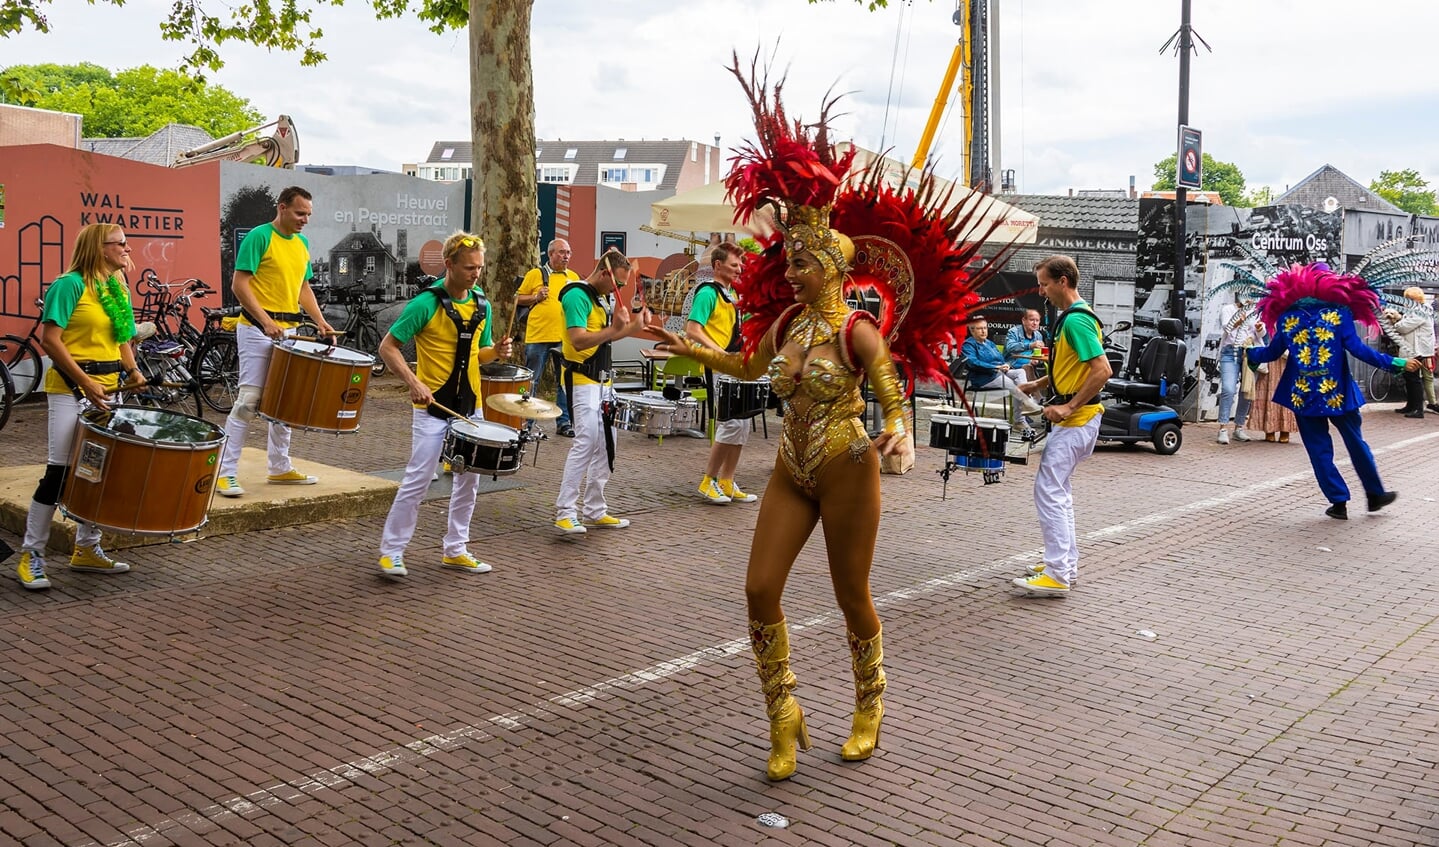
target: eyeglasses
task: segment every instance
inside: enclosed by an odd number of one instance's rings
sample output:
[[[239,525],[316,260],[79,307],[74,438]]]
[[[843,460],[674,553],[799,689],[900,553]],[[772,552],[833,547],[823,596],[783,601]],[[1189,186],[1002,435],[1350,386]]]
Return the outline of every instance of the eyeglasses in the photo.
[[[110,246],[114,245],[125,246],[127,245],[127,240],[121,240],[119,241],[109,241],[103,242],[105,246]]]

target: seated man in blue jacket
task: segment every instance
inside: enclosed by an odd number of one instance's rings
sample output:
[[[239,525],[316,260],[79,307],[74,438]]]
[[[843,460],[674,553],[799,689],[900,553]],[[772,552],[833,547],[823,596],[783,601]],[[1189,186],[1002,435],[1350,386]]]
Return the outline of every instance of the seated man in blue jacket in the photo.
[[[988,319],[978,316],[971,319],[968,325],[968,336],[962,347],[962,355],[969,368],[968,389],[1003,389],[1009,391],[1013,399],[1010,408],[1010,424],[1017,429],[1030,430],[1032,425],[1021,415],[1039,415],[1044,408],[1017,387],[1024,372],[1017,370],[1011,375],[1011,366],[1006,363],[1004,355],[996,345],[988,339]]]
[[[1003,350],[1005,360],[1019,382],[1032,381],[1038,378],[1035,366],[1043,360],[1041,352],[1045,345],[1044,331],[1040,327],[1042,316],[1037,309],[1025,309],[1021,324],[1011,328],[1006,335]],[[1018,374],[1023,369],[1024,375]]]

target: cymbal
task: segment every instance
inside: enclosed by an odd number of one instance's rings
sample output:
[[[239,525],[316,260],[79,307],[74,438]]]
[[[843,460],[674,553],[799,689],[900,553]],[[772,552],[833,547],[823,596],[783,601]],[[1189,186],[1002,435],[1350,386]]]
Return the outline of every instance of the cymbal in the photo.
[[[543,420],[559,418],[562,413],[560,407],[554,403],[543,399],[514,393],[488,395],[485,401],[486,406],[496,411],[528,419],[539,419]]]

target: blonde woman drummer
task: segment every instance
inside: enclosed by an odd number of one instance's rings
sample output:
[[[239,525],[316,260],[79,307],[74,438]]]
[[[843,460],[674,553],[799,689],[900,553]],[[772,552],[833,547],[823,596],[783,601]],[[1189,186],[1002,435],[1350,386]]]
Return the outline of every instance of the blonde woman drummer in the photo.
[[[482,420],[480,366],[511,354],[511,340],[503,337],[497,345],[492,342],[492,309],[477,285],[484,266],[484,244],[477,235],[460,232],[449,237],[443,247],[446,275],[410,301],[383,339],[378,353],[387,365],[407,383],[414,407],[412,415],[412,452],[403,479],[385,523],[380,547],[379,572],[394,579],[409,575],[402,556],[415,531],[419,505],[432,480],[453,411],[474,420]],[[492,566],[476,559],[466,548],[480,478],[473,472],[454,474],[441,567],[469,573],[486,573]],[[417,359],[416,369],[412,372],[401,351],[402,344],[414,340]]]
[[[85,403],[103,410],[109,408],[109,398],[126,376],[132,388],[146,382],[137,367],[130,341],[135,333],[135,320],[123,271],[129,264],[129,249],[124,231],[115,224],[94,224],[84,227],[78,235],[68,272],[55,280],[46,291],[42,317],[42,345],[54,364],[44,380],[48,407],[48,441],[46,469],[29,505],[17,576],[23,587],[32,591],[51,587],[43,561],[52,521],[68,470],[76,423]],[[117,574],[129,571],[129,565],[112,559],[100,547],[101,530],[89,523],[79,520],[69,569],[87,573]]]

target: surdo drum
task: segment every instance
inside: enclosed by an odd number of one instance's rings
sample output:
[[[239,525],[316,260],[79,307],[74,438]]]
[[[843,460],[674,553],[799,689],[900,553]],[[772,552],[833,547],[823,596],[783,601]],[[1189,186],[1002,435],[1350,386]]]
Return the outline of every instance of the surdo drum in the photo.
[[[110,410],[91,409],[80,416],[69,467],[59,504],[65,515],[113,532],[153,536],[172,536],[197,530],[205,525],[214,490],[216,464],[225,436],[217,426],[199,418],[163,410],[118,405]]]
[[[481,381],[481,404],[493,394],[529,394],[534,374],[532,370],[509,363],[492,361],[480,367]],[[484,415],[486,419],[516,429],[523,429],[526,425],[526,420],[518,416],[499,412],[490,407],[484,406]]]
[[[307,340],[288,338],[274,342],[267,376],[258,411],[261,418],[305,430],[340,433],[356,431],[375,359],[370,355],[350,349]]]
[[[766,409],[770,391],[770,384],[768,379],[753,381],[743,381],[724,375],[717,375],[715,379],[716,402],[715,407],[715,418],[719,421],[746,419],[762,414]]]

